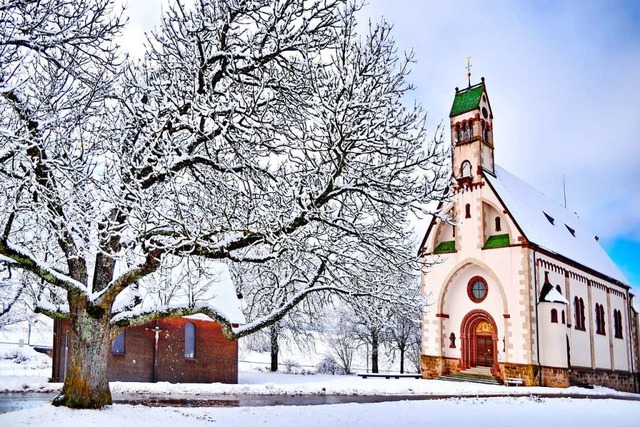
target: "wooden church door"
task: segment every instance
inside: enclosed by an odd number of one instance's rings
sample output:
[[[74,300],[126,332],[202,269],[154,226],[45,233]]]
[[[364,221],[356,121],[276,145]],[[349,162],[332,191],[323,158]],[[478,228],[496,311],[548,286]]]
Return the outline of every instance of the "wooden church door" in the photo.
[[[484,366],[491,367],[493,364],[493,339],[491,336],[483,335],[477,335],[476,340],[476,366]]]

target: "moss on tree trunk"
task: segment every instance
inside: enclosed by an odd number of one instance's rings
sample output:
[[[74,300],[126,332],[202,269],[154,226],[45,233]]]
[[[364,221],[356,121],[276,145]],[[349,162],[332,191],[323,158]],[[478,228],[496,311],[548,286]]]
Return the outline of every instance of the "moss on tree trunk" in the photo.
[[[68,363],[62,391],[53,401],[53,405],[85,409],[96,409],[112,403],[112,398],[109,386],[108,375],[108,357],[111,345],[111,327],[109,321],[108,311],[101,313],[94,310],[90,313],[85,304],[80,303],[73,308],[70,314],[70,347]]]

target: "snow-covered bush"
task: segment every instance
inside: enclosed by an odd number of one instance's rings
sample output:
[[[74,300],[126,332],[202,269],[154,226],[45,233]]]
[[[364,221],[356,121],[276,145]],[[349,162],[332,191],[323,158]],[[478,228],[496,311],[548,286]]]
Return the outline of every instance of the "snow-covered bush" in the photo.
[[[333,356],[329,355],[325,355],[325,356],[316,366],[316,370],[318,374],[342,375],[345,374],[345,370],[336,360]]]
[[[0,348],[0,360],[5,360],[10,361],[16,364],[24,365],[26,368],[33,369],[41,369],[51,367],[51,359],[45,355],[37,352],[30,347],[8,347],[6,348]]]

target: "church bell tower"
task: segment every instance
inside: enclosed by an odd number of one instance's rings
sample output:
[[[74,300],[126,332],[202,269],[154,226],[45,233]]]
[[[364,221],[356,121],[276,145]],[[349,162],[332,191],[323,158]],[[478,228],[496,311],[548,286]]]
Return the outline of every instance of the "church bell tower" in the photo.
[[[483,76],[480,83],[462,90],[456,89],[454,101],[450,113],[450,121],[452,148],[452,158],[453,176],[461,185],[479,182],[480,174],[482,169],[494,175],[494,151],[492,122],[493,116]]]

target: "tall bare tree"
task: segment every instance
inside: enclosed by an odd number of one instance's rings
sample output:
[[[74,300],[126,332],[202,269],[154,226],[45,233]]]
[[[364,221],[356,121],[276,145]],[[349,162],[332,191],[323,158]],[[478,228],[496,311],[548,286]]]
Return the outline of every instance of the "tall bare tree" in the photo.
[[[0,262],[47,285],[38,295],[37,309],[51,317],[70,320],[71,344],[65,385],[54,404],[95,409],[112,402],[106,370],[111,340],[124,328],[161,318],[202,312],[219,321],[228,337],[236,338],[273,324],[313,292],[330,292],[354,296],[372,294],[364,282],[352,279],[363,271],[398,271],[411,268],[415,257],[407,242],[407,214],[424,211],[447,185],[443,143],[427,141],[423,112],[405,106],[409,58],[399,59],[387,24],[372,25],[363,36],[355,31],[356,6],[344,0],[203,0],[189,7],[175,0],[158,29],[149,36],[149,50],[141,63],[129,64],[119,56],[113,41],[124,24],[120,14],[114,13],[111,0],[7,0],[0,8],[0,181],[4,191],[0,195]],[[182,304],[139,304],[139,298],[116,304],[116,298],[152,290],[156,275],[183,258],[258,265],[262,269],[294,266],[289,282],[280,284],[284,299],[250,323],[235,328],[220,310],[205,301],[189,298]],[[382,295],[402,295],[399,283],[388,283]]]

